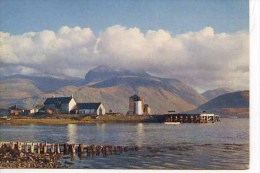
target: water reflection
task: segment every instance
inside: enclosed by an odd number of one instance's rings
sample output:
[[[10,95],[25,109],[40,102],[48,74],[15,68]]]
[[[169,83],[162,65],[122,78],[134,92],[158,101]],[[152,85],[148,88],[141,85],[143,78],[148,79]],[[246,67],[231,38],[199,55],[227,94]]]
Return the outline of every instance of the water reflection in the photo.
[[[98,133],[99,131],[102,135],[105,131],[106,124],[96,124],[96,128],[98,131]]]
[[[0,141],[28,141],[43,142],[45,141],[57,143],[81,143],[89,146],[93,144],[96,145],[110,145],[115,146],[119,145],[126,146],[136,146],[140,147],[140,151],[134,152],[130,149],[122,154],[118,150],[110,156],[110,152],[107,150],[108,157],[100,151],[99,154],[85,151],[83,155],[78,155],[78,152],[74,157],[62,158],[71,163],[70,168],[117,168],[121,169],[126,168],[134,169],[138,168],[143,169],[183,169],[247,169],[249,161],[249,147],[248,143],[249,139],[248,125],[249,119],[225,119],[223,118],[220,123],[209,124],[205,125],[199,124],[183,124],[179,126],[172,126],[154,123],[148,124],[102,124],[95,125],[91,124],[77,125],[72,124],[68,125],[38,125],[22,126],[0,125]],[[76,156],[76,160],[72,162],[70,159],[74,160]]]
[[[96,127],[96,131],[98,135],[99,136],[92,136],[92,139],[94,138],[94,140],[90,140],[91,141],[97,141],[96,143],[100,142],[98,143],[103,144],[105,141],[107,136],[106,129],[106,124],[96,124],[95,129]],[[90,143],[93,144],[92,142]]]
[[[77,143],[77,137],[76,139],[77,135],[77,125],[75,124],[68,124],[67,127],[67,135],[68,143],[72,143],[73,144]]]
[[[136,143],[137,146],[140,147],[143,145],[144,131],[144,127],[143,123],[140,123],[136,126],[137,128]]]

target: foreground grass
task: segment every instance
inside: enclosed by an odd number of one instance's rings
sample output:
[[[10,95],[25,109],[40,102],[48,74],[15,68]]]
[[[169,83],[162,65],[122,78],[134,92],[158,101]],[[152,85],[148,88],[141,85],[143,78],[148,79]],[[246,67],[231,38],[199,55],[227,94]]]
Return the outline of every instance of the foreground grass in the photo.
[[[38,117],[28,117],[20,116],[22,117],[17,116],[13,117],[11,115],[11,120],[7,121],[8,120],[0,120],[0,124],[24,125],[31,124],[46,124],[53,125],[72,124],[85,124],[106,123],[132,123],[130,122],[136,123],[141,122],[146,119],[148,118],[144,116],[137,116],[117,115],[103,115],[98,117],[98,119],[94,119],[90,116],[74,115],[54,115],[56,116]]]

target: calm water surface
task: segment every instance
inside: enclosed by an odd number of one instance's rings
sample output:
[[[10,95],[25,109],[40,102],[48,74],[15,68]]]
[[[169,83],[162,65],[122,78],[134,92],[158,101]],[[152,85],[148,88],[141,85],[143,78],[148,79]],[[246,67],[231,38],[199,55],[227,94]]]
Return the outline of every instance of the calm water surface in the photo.
[[[69,156],[64,156],[61,162],[69,161],[73,163],[69,168],[103,168],[124,169],[128,168],[137,169],[247,169],[249,164],[249,119],[226,119],[222,118],[221,122],[204,124],[191,124],[169,125],[153,123],[149,124],[92,124],[76,125],[72,124],[66,125],[30,125],[22,126],[0,125],[0,141],[19,141],[36,142],[61,143],[83,143],[89,145],[105,145],[138,146],[142,149],[139,151],[131,151],[115,155],[109,155],[105,157],[100,156],[90,157],[84,156],[80,160],[78,157],[73,162]]]

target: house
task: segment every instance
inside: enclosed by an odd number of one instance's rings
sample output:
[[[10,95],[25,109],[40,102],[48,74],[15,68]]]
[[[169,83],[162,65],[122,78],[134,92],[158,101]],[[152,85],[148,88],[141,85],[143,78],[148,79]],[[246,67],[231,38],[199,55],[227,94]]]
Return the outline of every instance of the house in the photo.
[[[55,109],[43,107],[41,108],[40,108],[38,112],[41,113],[48,114],[52,114],[57,113],[57,110]]]
[[[66,114],[68,114],[75,108],[76,104],[76,102],[73,96],[69,97],[55,97],[47,98],[44,103],[45,110],[46,109],[55,110],[54,112]]]
[[[8,109],[9,114],[12,115],[27,115],[31,114],[31,112],[32,110],[19,105],[15,105],[9,108]]]
[[[97,103],[77,103],[75,110],[75,113],[79,114],[83,114],[98,115],[104,115],[105,113],[105,108],[101,102]]]

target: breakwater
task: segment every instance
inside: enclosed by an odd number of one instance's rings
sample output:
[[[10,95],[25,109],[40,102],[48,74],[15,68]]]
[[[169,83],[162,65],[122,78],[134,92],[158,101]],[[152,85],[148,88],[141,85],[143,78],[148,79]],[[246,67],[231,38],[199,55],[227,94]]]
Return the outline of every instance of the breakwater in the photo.
[[[31,142],[33,143],[25,142],[21,142],[17,141],[19,142],[0,142],[0,148],[10,148],[11,150],[15,150],[26,153],[30,153],[45,154],[47,153],[52,154],[56,153],[57,154],[77,154],[75,153],[83,154],[83,153],[99,155],[101,154],[106,155],[109,153],[111,154],[116,153],[120,153],[130,151],[136,151],[140,149],[138,147],[120,146],[114,146],[108,145],[100,146],[92,145],[88,146],[83,144],[70,144],[66,143],[62,144],[56,143],[58,144],[44,142],[46,143],[37,143]]]
[[[66,143],[62,144],[56,143],[57,144],[51,143],[36,143],[32,142],[30,143],[26,142],[22,142],[16,141],[18,142],[0,142],[0,167],[3,168],[66,168],[66,165],[61,165],[57,160],[64,155],[71,155],[71,160],[75,160],[77,154],[80,159],[83,159],[85,154],[87,157],[100,156],[106,157],[106,156],[115,154],[119,154],[130,151],[136,151],[140,149],[138,147],[120,146],[113,146],[109,145],[101,146],[92,145],[88,146],[83,144],[70,144]],[[66,161],[65,164],[72,164],[74,163]]]

